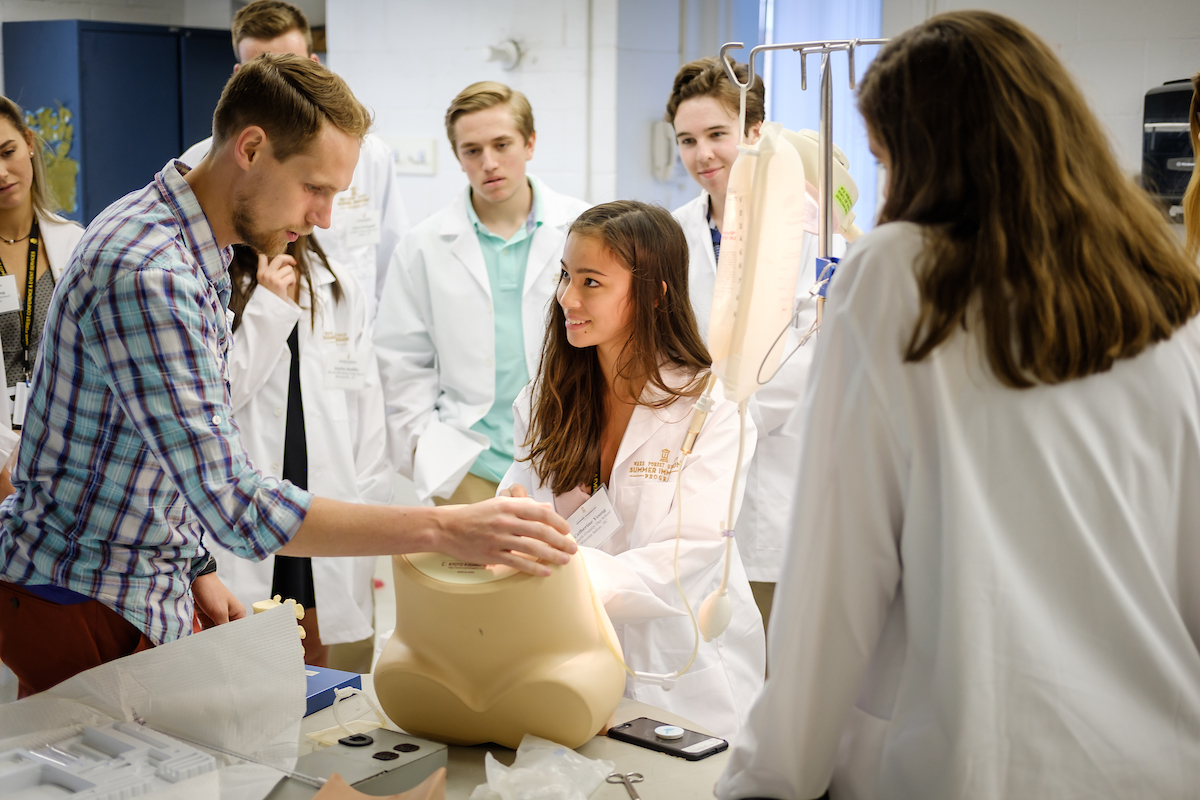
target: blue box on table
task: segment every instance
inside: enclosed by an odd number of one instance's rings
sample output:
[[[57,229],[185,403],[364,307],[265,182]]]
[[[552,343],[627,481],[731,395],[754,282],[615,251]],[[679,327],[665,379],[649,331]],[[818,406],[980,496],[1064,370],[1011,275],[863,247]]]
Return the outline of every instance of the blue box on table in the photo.
[[[336,689],[347,687],[362,689],[362,678],[361,674],[314,666],[305,665],[307,684],[305,717],[329,706],[334,702]]]

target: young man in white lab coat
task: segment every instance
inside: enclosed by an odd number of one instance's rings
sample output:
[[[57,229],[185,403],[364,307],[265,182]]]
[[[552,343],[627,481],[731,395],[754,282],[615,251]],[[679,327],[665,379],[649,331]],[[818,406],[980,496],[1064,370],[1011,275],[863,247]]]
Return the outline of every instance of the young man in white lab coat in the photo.
[[[391,149],[379,137],[369,134],[363,140],[350,188],[335,197],[330,228],[317,236],[328,258],[354,277],[363,289],[369,320],[374,320],[388,263],[394,250],[409,227],[407,215],[396,182]],[[255,0],[235,13],[231,28],[234,48],[238,61],[233,70],[267,52],[279,54],[289,53],[319,61],[313,52],[311,30],[305,14],[297,7],[280,0]],[[194,168],[211,150],[211,137],[191,146],[179,159]]]
[[[555,290],[567,227],[588,204],[559,194],[526,172],[526,163],[533,157],[536,137],[530,105],[521,93],[493,81],[469,85],[452,101],[445,118],[448,137],[470,185],[454,202],[413,228],[394,253],[381,300],[374,338],[387,407],[389,441],[394,466],[412,481],[422,502],[468,503],[492,497],[514,454],[512,403],[537,370],[547,308]]]

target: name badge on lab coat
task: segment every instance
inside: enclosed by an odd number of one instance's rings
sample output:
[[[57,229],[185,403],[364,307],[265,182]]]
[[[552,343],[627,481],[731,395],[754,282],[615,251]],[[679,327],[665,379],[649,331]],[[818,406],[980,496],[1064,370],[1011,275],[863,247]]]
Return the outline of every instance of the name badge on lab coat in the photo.
[[[345,226],[345,239],[347,247],[372,246],[378,244],[381,238],[381,218],[379,209],[367,207],[361,207],[347,211],[344,218]]]
[[[339,348],[335,351],[326,353],[324,361],[324,372],[325,390],[336,390],[360,391],[364,388],[368,372],[369,359],[374,356],[371,347],[364,347],[358,352],[349,352]]]
[[[20,299],[15,276],[11,274],[0,276],[0,313],[4,313],[16,311],[20,311]]]
[[[612,537],[622,525],[614,507],[611,503],[605,486],[600,486],[594,494],[567,519],[574,537],[579,545],[597,548]]]

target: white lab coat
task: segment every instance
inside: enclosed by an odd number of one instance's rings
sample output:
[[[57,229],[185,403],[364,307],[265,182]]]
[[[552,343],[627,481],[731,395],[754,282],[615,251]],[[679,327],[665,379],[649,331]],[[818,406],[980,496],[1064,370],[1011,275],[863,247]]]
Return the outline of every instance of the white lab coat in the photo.
[[[938,800],[945,798],[1195,798],[1200,781],[1200,319],[1194,319],[1169,340],[1084,379],[1020,390],[1003,387],[988,369],[977,334],[958,330],[922,363],[902,361],[920,307],[913,267],[923,248],[921,229],[909,222],[883,225],[854,246],[833,282],[805,405],[805,439],[795,495],[806,512],[788,549],[771,623],[770,679],[718,785],[718,797],[813,798],[823,793],[836,760],[832,797]]]
[[[678,461],[695,399],[681,398],[663,410],[640,404],[634,411],[618,449],[608,487],[609,498],[623,524],[618,533],[597,548],[582,547],[591,580],[617,631],[627,664],[636,671],[665,674],[680,670],[688,661],[696,638],[676,587],[673,566],[677,520],[675,473],[669,467]],[[729,585],[734,614],[726,633],[709,643],[701,640],[695,662],[669,692],[657,686],[630,681],[625,692],[628,697],[684,716],[723,738],[735,737],[745,720],[750,703],[763,684],[766,657],[763,624],[734,542]],[[739,417],[735,403],[721,400],[709,415],[682,470],[683,508],[682,537],[679,552],[679,576],[694,612],[721,581],[725,549],[721,523],[728,517],[730,492],[737,467]],[[535,500],[551,503],[566,518],[587,498],[581,489],[557,497],[539,482],[530,462],[517,460],[506,474],[500,488],[521,483]],[[531,383],[514,404],[516,442],[524,442],[530,413]],[[748,414],[741,479],[752,458],[756,436]],[[686,385],[684,372],[664,373],[669,385]],[[527,455],[529,447],[517,446],[517,459]]]
[[[813,345],[812,341],[797,350],[770,381],[755,393],[750,407],[758,432],[757,451],[747,479],[744,507],[735,528],[743,561],[750,580],[772,583],[778,581],[792,508],[793,476],[799,456],[800,434],[797,417],[812,357]],[[703,191],[698,197],[672,212],[684,231],[689,249],[689,292],[701,335],[707,340],[717,266],[707,216],[710,195]],[[816,237],[805,232],[801,271],[797,279],[796,299],[809,301],[789,332],[787,352],[791,352],[815,319],[815,304],[809,299],[809,289],[815,282]]]
[[[414,482],[415,493],[423,501],[450,496],[489,443],[484,435],[469,429],[489,411],[495,399],[495,327],[490,284],[482,250],[466,210],[468,188],[454,202],[414,227],[394,253],[376,325],[375,342],[386,403],[391,456],[396,469]],[[522,322],[527,371],[532,378],[537,372],[550,302],[556,289],[567,228],[589,204],[554,192],[538,181],[543,223],[533,235],[523,283]]]
[[[77,223],[54,214],[38,216],[38,220],[41,237],[40,245],[44,248],[51,272],[56,285],[64,269],[68,266],[75,247],[82,237],[84,229]],[[11,428],[12,406],[7,391],[0,391],[0,468],[5,465],[19,442],[19,433]],[[7,387],[8,383],[3,358],[0,358],[0,387]]]
[[[330,229],[316,231],[315,236],[331,262],[342,265],[340,274],[352,274],[364,290],[368,317],[374,320],[388,265],[396,247],[409,228],[408,217],[398,188],[391,149],[378,137],[368,133],[362,143],[359,157],[349,189],[335,196]],[[211,149],[211,137],[192,146],[179,159],[194,168]]]
[[[252,462],[267,475],[281,478],[287,413],[291,354],[286,340],[297,323],[302,393],[308,461],[308,489],[315,494],[344,501],[386,504],[392,499],[392,476],[386,454],[382,396],[374,357],[366,359],[367,375],[361,389],[325,389],[325,366],[332,355],[372,348],[363,294],[356,281],[334,264],[344,296],[335,304],[331,289],[333,277],[323,266],[314,266],[314,290],[318,299],[316,323],[311,325],[311,300],[302,282],[299,306],[259,286],[251,295],[234,338],[229,370],[233,414]],[[356,642],[372,635],[374,557],[312,558],[313,577],[323,644]],[[260,562],[243,559],[210,540],[222,580],[247,607],[270,596],[274,555]]]

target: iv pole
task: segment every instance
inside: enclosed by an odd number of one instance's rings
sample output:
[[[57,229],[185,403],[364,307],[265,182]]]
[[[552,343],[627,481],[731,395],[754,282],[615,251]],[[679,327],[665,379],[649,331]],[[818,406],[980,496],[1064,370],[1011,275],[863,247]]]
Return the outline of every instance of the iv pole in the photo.
[[[828,40],[759,45],[751,49],[748,60],[748,80],[745,84],[739,81],[734,71],[731,59],[726,57],[727,51],[745,48],[743,42],[732,42],[721,45],[720,56],[728,77],[743,93],[749,89],[754,79],[756,55],[760,52],[779,50],[791,50],[801,54],[801,89],[807,90],[806,56],[811,53],[821,53],[821,93],[818,176],[818,195],[820,214],[818,241],[819,258],[829,260],[832,255],[833,211],[833,183],[832,86],[830,54],[839,51],[847,51],[849,64],[849,85],[852,90],[856,88],[854,55],[856,47],[886,44],[887,39]],[[825,290],[823,285],[818,302],[818,326],[823,307]],[[823,269],[817,273],[819,282],[828,281]]]

